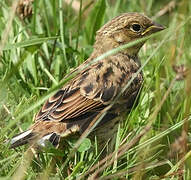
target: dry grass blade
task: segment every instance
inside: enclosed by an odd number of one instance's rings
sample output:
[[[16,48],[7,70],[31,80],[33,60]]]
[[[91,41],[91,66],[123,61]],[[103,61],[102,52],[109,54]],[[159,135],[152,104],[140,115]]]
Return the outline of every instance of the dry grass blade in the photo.
[[[176,170],[179,172],[180,171],[181,172],[185,171],[181,169],[178,168],[182,166],[189,157],[191,157],[191,151],[190,151],[188,152],[187,152],[185,156],[184,155],[182,159],[179,160],[181,161],[178,161],[178,162],[169,172],[164,175],[164,177],[168,177],[174,175],[173,173],[177,171]]]
[[[7,114],[11,116],[11,120],[12,118],[14,121],[15,118],[12,114],[8,108],[4,103],[3,106],[3,107],[7,113]]]
[[[171,1],[158,12],[153,18],[154,19],[158,18],[158,17],[162,16],[168,12],[173,10],[171,9],[174,9],[176,5],[176,1],[174,0],[172,1]]]
[[[114,174],[99,178],[99,180],[109,180],[120,177],[125,176],[127,174],[132,174],[137,171],[141,169],[139,168],[141,167],[138,166],[134,167],[128,170],[123,171],[119,171],[119,172]],[[152,168],[160,166],[167,164],[167,161],[160,161],[162,162],[153,163],[149,163],[145,165],[144,169],[147,169],[152,167]]]
[[[189,63],[187,68],[185,65],[175,66],[174,65],[174,70],[177,74],[177,80],[184,80],[185,78],[185,87],[184,89],[186,97],[185,102],[186,102],[185,105],[184,115],[183,115],[185,119],[182,129],[181,136],[180,136],[182,148],[181,149],[180,157],[178,158],[184,159],[188,151],[188,140],[189,126],[189,122],[188,122],[190,114],[191,100],[191,83],[190,85],[191,79],[191,69]],[[175,42],[178,48],[176,48],[173,55],[177,57],[175,59],[177,62],[181,60],[185,52],[185,44],[188,43],[187,37],[189,36],[189,32],[188,27],[184,26],[185,33],[184,31],[183,35],[184,35],[180,42],[176,41]],[[188,1],[184,0],[182,0],[178,8],[178,22],[180,22],[187,17],[189,13],[189,9],[188,8],[189,4]],[[183,172],[185,168],[183,167],[186,165],[185,160],[183,160],[180,164],[178,171],[179,171]],[[177,38],[182,32],[177,30],[176,33]],[[180,174],[179,179],[184,179],[184,175],[182,174]]]
[[[30,17],[31,16],[33,12],[32,11],[32,4],[34,0],[19,0],[19,3],[17,9],[17,14],[21,17],[19,18],[23,19],[27,17]]]
[[[26,173],[26,171],[30,165],[33,158],[33,153],[30,147],[24,154],[23,159],[20,164],[20,165],[12,177],[12,180],[19,180],[17,179],[21,180],[25,179]]]

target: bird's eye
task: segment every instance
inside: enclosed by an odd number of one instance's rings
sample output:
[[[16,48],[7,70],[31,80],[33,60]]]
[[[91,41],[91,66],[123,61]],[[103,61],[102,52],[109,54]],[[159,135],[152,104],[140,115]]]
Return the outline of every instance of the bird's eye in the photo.
[[[141,25],[140,25],[136,23],[134,24],[132,24],[131,29],[135,32],[140,32],[141,30]]]

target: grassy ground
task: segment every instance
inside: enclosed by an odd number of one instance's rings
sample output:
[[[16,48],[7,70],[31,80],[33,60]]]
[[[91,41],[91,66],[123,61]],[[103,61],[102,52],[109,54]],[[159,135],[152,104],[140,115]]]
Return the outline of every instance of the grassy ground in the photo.
[[[1,0],[0,5],[0,33],[1,37],[0,48],[0,172],[0,179],[84,179],[92,174],[91,179],[174,179],[191,179],[190,123],[191,117],[191,38],[190,34],[191,18],[191,3],[185,0],[164,1],[147,1],[141,0],[127,1],[123,0],[115,1],[106,1],[102,0],[96,1],[73,1],[73,4],[61,1],[48,0],[34,1],[32,16],[24,18],[14,12],[18,2]],[[168,27],[165,31],[150,39],[142,49],[140,55],[143,64],[147,63],[143,69],[145,80],[139,104],[127,117],[125,122],[119,129],[116,141],[116,150],[120,150],[117,159],[115,152],[106,163],[98,163],[99,154],[90,150],[97,145],[86,139],[74,154],[70,157],[74,144],[72,140],[67,141],[70,145],[68,149],[58,150],[50,148],[41,153],[36,157],[35,153],[25,146],[11,151],[5,143],[6,139],[10,138],[15,134],[27,129],[31,124],[35,114],[39,109],[41,104],[54,92],[66,82],[63,77],[89,57],[92,51],[92,46],[94,42],[95,32],[107,21],[120,13],[133,11],[143,12],[156,21]]]

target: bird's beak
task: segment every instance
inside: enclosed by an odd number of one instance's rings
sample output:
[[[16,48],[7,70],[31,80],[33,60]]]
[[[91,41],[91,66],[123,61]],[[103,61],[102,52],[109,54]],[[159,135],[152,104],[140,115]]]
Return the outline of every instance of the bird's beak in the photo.
[[[146,29],[144,29],[146,30],[141,33],[142,36],[148,34],[148,35],[156,32],[161,31],[167,28],[163,26],[154,22],[153,24]]]

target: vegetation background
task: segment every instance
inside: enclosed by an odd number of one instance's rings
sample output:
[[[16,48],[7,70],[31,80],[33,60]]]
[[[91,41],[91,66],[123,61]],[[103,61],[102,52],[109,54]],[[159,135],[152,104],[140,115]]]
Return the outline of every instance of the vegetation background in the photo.
[[[88,0],[84,1],[57,0],[23,0],[19,1],[1,0],[0,5],[0,124],[0,179],[88,179],[142,179],[191,179],[191,136],[190,131],[191,109],[191,4],[189,0],[132,0],[106,0]],[[26,146],[10,150],[5,142],[15,134],[27,129],[31,125],[35,114],[39,109],[42,103],[69,79],[63,80],[63,77],[89,57],[92,51],[96,31],[106,22],[121,13],[134,11],[144,13],[159,23],[164,25],[168,28],[149,40],[144,46],[139,54],[143,63],[147,63],[143,68],[145,80],[143,89],[138,106],[128,114],[123,126],[119,127],[115,150],[119,150],[118,157],[116,151],[105,161],[98,163],[99,155],[96,151],[91,151],[92,148],[96,149],[96,145],[87,138],[83,142],[74,152],[74,144],[73,140],[68,140],[68,148],[57,150],[51,147],[38,154]]]

